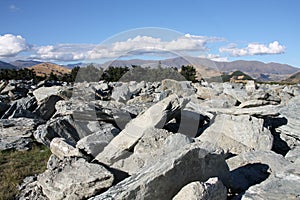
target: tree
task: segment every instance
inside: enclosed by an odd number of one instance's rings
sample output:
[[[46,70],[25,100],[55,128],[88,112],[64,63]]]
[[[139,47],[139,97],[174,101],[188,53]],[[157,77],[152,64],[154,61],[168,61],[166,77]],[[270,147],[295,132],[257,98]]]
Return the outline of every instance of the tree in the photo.
[[[193,66],[189,65],[186,66],[182,65],[181,69],[180,74],[186,78],[186,80],[194,82],[196,81],[196,70]]]

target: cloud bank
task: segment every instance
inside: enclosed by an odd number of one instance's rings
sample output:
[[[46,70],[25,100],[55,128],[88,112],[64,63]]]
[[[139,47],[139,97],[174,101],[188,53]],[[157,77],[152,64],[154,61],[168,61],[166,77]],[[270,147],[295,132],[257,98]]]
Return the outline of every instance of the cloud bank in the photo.
[[[270,43],[267,45],[256,43],[251,43],[245,48],[237,48],[237,45],[235,44],[231,44],[226,47],[222,47],[218,50],[222,53],[229,53],[229,55],[238,57],[241,56],[249,56],[258,55],[277,54],[281,54],[285,52],[285,48],[282,44],[281,46],[278,41],[273,41],[275,42]]]
[[[231,44],[219,48],[219,53],[213,54],[209,46],[212,43],[223,43],[227,41],[223,38],[217,37],[201,36],[186,34],[170,40],[164,40],[161,38],[142,35],[138,35],[121,41],[117,41],[107,44],[63,44],[40,46],[28,44],[24,38],[19,35],[6,34],[2,36],[0,34],[0,58],[16,57],[23,52],[27,52],[29,59],[35,59],[43,61],[51,61],[64,62],[90,60],[101,59],[112,59],[120,57],[136,55],[147,55],[145,54],[160,55],[182,53],[187,55],[190,53],[201,55],[200,57],[207,58],[216,61],[228,61],[230,57],[249,56],[275,54],[280,54],[285,53],[285,47],[277,41],[272,42],[267,45],[256,43],[250,43],[244,48],[238,48],[236,44]]]

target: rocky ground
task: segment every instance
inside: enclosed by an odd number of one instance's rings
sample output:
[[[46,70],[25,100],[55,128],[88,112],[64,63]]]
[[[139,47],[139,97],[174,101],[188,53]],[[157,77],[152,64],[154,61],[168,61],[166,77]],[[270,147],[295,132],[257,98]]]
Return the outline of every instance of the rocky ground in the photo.
[[[93,200],[112,199],[228,199],[300,199],[300,119],[298,112],[300,105],[300,85],[278,85],[256,84],[250,80],[246,85],[239,83],[194,83],[165,80],[161,82],[100,83],[51,84],[43,82],[35,84],[30,81],[11,81],[7,83],[0,83],[0,129],[0,150],[11,149],[26,150],[34,140],[49,146],[52,153],[47,165],[47,170],[36,177],[27,177],[20,187],[19,199],[89,199]]]

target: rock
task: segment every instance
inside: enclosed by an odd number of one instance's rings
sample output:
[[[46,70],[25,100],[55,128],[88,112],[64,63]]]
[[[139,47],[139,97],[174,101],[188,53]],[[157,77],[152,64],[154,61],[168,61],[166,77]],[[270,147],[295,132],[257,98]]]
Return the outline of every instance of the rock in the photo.
[[[214,98],[220,94],[221,93],[211,87],[206,87],[202,86],[198,83],[194,83],[193,85],[196,89],[196,94],[198,98],[203,99],[210,99]]]
[[[264,120],[249,116],[245,115],[241,115],[237,116],[221,114],[216,116],[216,117],[212,123],[198,138],[202,141],[207,141],[216,144],[225,150],[231,153],[236,154],[252,150],[271,150],[273,142],[273,137],[271,133],[268,129],[264,127]]]
[[[34,112],[35,114],[39,116],[43,119],[45,120],[49,120],[53,115],[56,112],[55,105],[57,102],[63,99],[62,97],[55,95],[51,95],[47,97],[41,100],[40,99],[39,105],[35,111]]]
[[[300,173],[299,168],[300,162],[299,158],[296,162],[285,167],[279,172],[277,172],[266,180],[259,184],[253,186],[248,189],[242,197],[243,200],[255,200],[276,199],[299,199],[300,195],[299,193],[300,189],[300,177],[299,175]]]
[[[1,94],[6,94],[11,91],[14,91],[16,88],[16,86],[11,84],[7,84],[4,88],[4,89],[1,90]]]
[[[177,81],[170,79],[163,79],[161,83],[162,91],[171,90],[173,95],[174,94],[187,96],[194,95],[195,93],[195,89],[191,86],[191,82],[187,81]]]
[[[247,96],[247,91],[243,89],[235,88],[230,88],[232,87],[230,84],[231,87],[224,87],[223,93],[230,96],[235,99],[239,101],[239,102],[243,102],[247,100],[248,94]],[[223,85],[224,86],[225,82]]]
[[[112,167],[122,171],[126,172],[131,175],[136,173],[143,168],[155,163],[157,158],[159,157],[163,150],[167,150],[167,152],[172,152],[166,148],[162,148],[168,136],[172,136],[172,133],[162,129],[148,128],[150,129],[145,130],[143,135],[134,147],[131,155],[124,159],[118,161],[113,164]],[[182,141],[176,143],[176,145],[180,143],[184,145],[187,144],[181,136]],[[179,144],[176,148],[171,150],[177,150],[178,147],[182,147]],[[170,142],[170,146],[174,147],[174,143]],[[181,134],[177,134],[182,136],[187,137]]]
[[[83,156],[79,151],[79,149],[75,148],[66,142],[64,138],[53,138],[50,144],[50,148],[51,152],[59,158],[62,159],[66,157],[83,157]]]
[[[1,119],[0,122],[0,150],[13,149],[22,150],[27,149],[29,145],[32,141],[31,137],[33,132],[37,126],[40,122],[40,121],[32,119],[24,118],[18,118],[14,119]]]
[[[16,105],[16,107],[12,113],[9,117],[10,118],[17,118],[21,117],[32,118],[37,118],[37,117],[33,112],[35,108],[36,110],[37,104],[37,102],[35,98],[33,97],[27,97],[15,101]],[[10,106],[13,107],[13,106],[14,105]]]
[[[26,188],[22,188],[18,195],[16,199],[23,200],[49,200],[43,193],[41,187],[40,188],[37,184],[37,181],[36,181],[29,183],[24,186]]]
[[[283,167],[290,164],[290,162],[284,159],[284,157],[271,151],[253,151],[249,152],[243,153],[231,158],[226,161],[230,169],[230,188],[234,191],[240,193],[246,190],[251,186],[259,183],[267,179],[272,172],[272,174],[278,171],[281,171]]]
[[[241,108],[211,108],[207,109],[207,112],[216,113],[221,113],[231,115],[248,115],[261,118],[270,117],[275,117],[280,115],[280,113],[278,111],[280,107],[279,106],[267,105],[265,106],[255,107],[239,109]]]
[[[114,125],[108,124],[104,124],[100,126],[98,130],[94,130],[94,133],[91,134],[85,137],[84,137],[78,141],[76,147],[81,150],[82,150],[86,153],[95,157],[101,152],[102,152],[104,148],[104,147],[121,131],[113,126]]]
[[[53,86],[51,87],[41,87],[33,91],[33,94],[35,98],[36,98],[38,102],[40,102],[44,99],[52,95],[58,95],[63,88],[62,86]]]
[[[65,117],[56,118],[49,121],[46,124],[38,126],[37,130],[34,132],[34,136],[38,142],[42,143],[50,147],[50,143],[53,138],[57,137],[61,137],[65,139],[69,143],[73,145],[75,145],[77,141],[81,138],[76,129],[75,126],[73,119],[69,116],[63,116]]]
[[[196,181],[205,181],[211,177],[219,177],[222,181],[226,181],[228,178],[228,169],[224,159],[223,153],[218,149],[209,145],[206,146],[199,143],[193,143],[180,148],[179,149],[169,154],[159,158],[156,163],[142,170],[137,174],[130,176],[101,194],[89,200],[116,199],[130,200],[135,199],[170,199],[177,194],[182,187],[191,182]]]
[[[249,92],[254,92],[257,88],[257,87],[254,80],[251,80],[247,81],[247,82],[245,86],[246,91]]]
[[[61,164],[56,168],[52,170],[48,169],[43,173],[38,176],[37,180],[37,185],[42,188],[43,193],[51,200],[72,199],[72,200],[88,198],[94,195],[104,189],[109,188],[112,184],[114,179],[112,174],[101,165],[89,163],[82,158],[77,159],[71,159],[63,160]]]
[[[204,112],[200,110],[193,110],[186,108],[188,109],[183,109],[180,114],[180,119],[177,120],[178,130],[174,132],[178,132],[193,138],[197,136],[201,131],[202,133],[203,128],[209,125],[211,119],[213,118],[211,113]]]
[[[208,100],[206,100],[200,104],[202,106],[200,107],[216,108],[232,108],[238,104],[238,101],[234,98],[229,95],[222,94],[220,95]]]
[[[0,85],[0,94],[2,90],[6,87],[6,83],[5,82],[1,82]]]
[[[257,107],[267,105],[277,105],[281,102],[272,101],[260,100],[250,100],[246,101],[240,104],[239,107],[240,108],[246,108]]]
[[[227,198],[227,189],[219,179],[215,177],[216,178],[211,178],[207,180],[207,181],[203,183],[198,181],[199,182],[194,182],[190,183],[182,188],[177,195],[173,197],[173,200],[222,200],[226,200]]]
[[[133,81],[129,82],[129,89],[130,93],[133,93],[131,94],[136,95],[140,93],[142,89],[146,86],[145,81],[142,81],[138,83],[136,81]]]
[[[167,154],[171,152],[176,151],[177,149],[182,147],[186,145],[194,142],[194,140],[192,138],[188,137],[185,135],[178,133],[174,134],[173,134],[167,137],[163,144],[163,148],[161,150],[163,154]]]
[[[297,146],[295,147],[289,151],[288,152],[285,156],[286,159],[292,162],[295,162],[296,160],[296,159],[300,158],[300,146]]]
[[[298,111],[298,110],[300,106],[300,96],[298,96],[291,99],[286,106],[282,107],[279,111],[279,112],[283,118],[284,116],[287,120],[287,124],[285,125],[280,126],[275,130],[279,132],[282,136],[283,135],[282,139],[286,141],[290,147],[292,147],[296,145],[300,146],[300,117]]]
[[[156,99],[155,98],[153,95],[147,94],[142,94],[144,95],[137,96],[132,99],[128,100],[127,103],[128,104],[134,104],[144,102],[142,103],[152,102]]]
[[[124,83],[123,83],[119,86],[115,86],[113,90],[111,95],[111,99],[112,99],[118,102],[122,102],[124,103],[126,102],[131,98],[132,94],[129,89],[128,85]]]
[[[132,149],[140,138],[143,136],[145,130],[152,127],[158,128],[162,128],[168,121],[175,117],[179,113],[181,108],[187,103],[187,99],[180,98],[175,95],[173,95],[157,103],[152,106],[142,114],[137,117],[138,118],[133,119],[126,125],[125,129],[120,132],[104,149],[95,159],[99,161],[108,165],[110,165],[119,160],[128,153],[128,150]]]
[[[2,117],[2,119],[13,118],[18,118],[22,117],[31,118],[36,118],[36,114],[35,116],[32,112],[37,106],[37,103],[34,97],[25,97],[27,98],[23,98],[13,101],[10,106]]]

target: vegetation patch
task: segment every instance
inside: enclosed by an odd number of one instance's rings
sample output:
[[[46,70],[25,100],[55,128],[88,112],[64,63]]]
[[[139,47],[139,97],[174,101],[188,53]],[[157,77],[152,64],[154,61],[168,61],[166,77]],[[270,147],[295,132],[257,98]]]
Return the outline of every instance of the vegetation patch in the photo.
[[[46,169],[47,162],[51,154],[50,149],[45,146],[40,144],[34,143],[31,149],[27,151],[22,151],[10,150],[0,151],[0,200],[14,199],[14,198],[18,193],[18,185],[20,185],[25,177],[30,176],[44,172]]]

